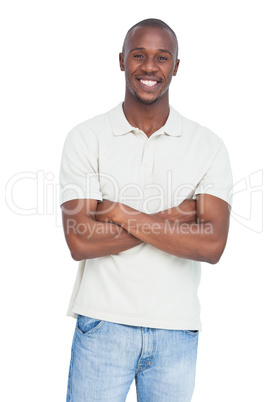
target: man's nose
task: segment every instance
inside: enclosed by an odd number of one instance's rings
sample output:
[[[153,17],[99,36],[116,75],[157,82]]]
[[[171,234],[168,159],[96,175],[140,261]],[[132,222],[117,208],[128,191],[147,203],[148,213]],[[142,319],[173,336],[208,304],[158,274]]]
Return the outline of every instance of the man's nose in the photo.
[[[143,70],[148,73],[150,73],[154,72],[158,70],[158,67],[156,62],[154,58],[149,58],[149,57],[145,59],[142,65]]]

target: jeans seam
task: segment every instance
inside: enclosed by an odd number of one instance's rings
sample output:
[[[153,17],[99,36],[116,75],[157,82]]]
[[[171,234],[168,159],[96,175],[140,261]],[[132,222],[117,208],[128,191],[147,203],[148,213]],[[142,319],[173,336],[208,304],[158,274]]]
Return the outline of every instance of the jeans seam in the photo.
[[[137,402],[141,402],[140,401],[138,390],[138,378],[137,373],[135,376],[136,388]]]
[[[137,367],[135,373],[136,376],[141,370],[138,368],[139,366],[140,359],[142,358],[144,346],[144,338],[143,329],[144,328],[140,327],[141,333],[141,344],[142,346],[141,353],[138,360]]]
[[[84,332],[77,326],[76,325],[76,329],[79,334],[86,335],[84,336],[90,335],[95,332],[99,330],[102,326],[104,322],[103,320],[98,323],[100,324],[97,324],[97,326],[86,332]]]
[[[68,385],[67,398],[67,402],[71,402],[72,390],[72,377],[73,365],[74,351],[74,347],[72,347],[71,356],[70,366],[69,371]]]
[[[193,330],[182,330],[182,332],[189,335],[193,337],[197,336],[199,333],[199,332],[197,329],[195,333]]]
[[[152,363],[154,358],[155,357],[157,345],[157,338],[156,340],[157,335],[157,331],[154,331],[153,342],[153,350],[151,356],[147,359],[151,359],[150,360]],[[141,354],[138,361],[138,365],[139,367],[139,363],[142,358],[144,349],[144,332],[142,327],[141,326],[142,338],[142,349]],[[143,368],[140,368],[139,370],[138,366],[135,372],[135,376],[136,375],[139,373],[149,369],[150,367],[151,369],[151,364],[148,368],[148,365]]]

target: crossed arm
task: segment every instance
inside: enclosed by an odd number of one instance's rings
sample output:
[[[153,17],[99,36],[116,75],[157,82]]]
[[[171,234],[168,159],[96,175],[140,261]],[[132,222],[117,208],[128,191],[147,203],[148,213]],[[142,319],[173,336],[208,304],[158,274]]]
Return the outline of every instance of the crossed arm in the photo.
[[[147,243],[167,253],[183,258],[208,262],[213,264],[218,262],[223,252],[227,239],[229,224],[230,206],[224,201],[211,195],[199,194],[196,201],[187,199],[179,206],[154,214],[145,214],[123,204],[106,200],[99,203],[95,200],[71,200],[62,205],[63,223],[66,240],[74,260],[80,260],[115,254],[133,247],[143,242]]]

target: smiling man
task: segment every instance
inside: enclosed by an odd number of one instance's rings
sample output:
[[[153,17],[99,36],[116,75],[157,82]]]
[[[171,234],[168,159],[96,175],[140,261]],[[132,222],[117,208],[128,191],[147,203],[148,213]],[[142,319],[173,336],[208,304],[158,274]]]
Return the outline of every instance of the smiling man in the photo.
[[[126,83],[126,97],[125,104],[132,103],[131,100],[137,100],[144,105],[151,105],[160,99],[162,104],[166,106],[166,113],[169,114],[168,91],[173,75],[176,75],[179,64],[177,57],[178,53],[178,47],[177,38],[171,30],[165,30],[165,36],[162,30],[148,26],[144,26],[142,30],[137,27],[129,31],[124,42],[123,51],[120,55],[120,62],[121,70],[125,71]],[[143,68],[146,64],[146,69]]]
[[[200,280],[200,262],[217,263],[224,251],[229,227],[230,203],[229,195],[232,184],[231,170],[227,151],[221,139],[209,130],[185,118],[169,105],[169,86],[179,67],[177,37],[169,26],[160,20],[148,19],[138,23],[128,31],[119,58],[121,70],[125,73],[126,89],[124,101],[112,110],[78,125],[69,133],[64,146],[60,176],[61,186],[61,201],[65,237],[73,258],[80,262],[77,277],[69,307],[69,314],[77,319],[73,343],[67,397],[68,402],[104,401],[125,402],[131,383],[135,378],[138,400],[145,402],[190,402],[194,389],[197,349],[200,324],[200,309],[197,293]]]

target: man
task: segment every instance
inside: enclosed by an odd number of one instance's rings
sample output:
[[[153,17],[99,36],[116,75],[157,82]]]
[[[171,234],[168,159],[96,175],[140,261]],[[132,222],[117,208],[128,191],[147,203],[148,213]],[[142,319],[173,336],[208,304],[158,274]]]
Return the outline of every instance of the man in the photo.
[[[139,22],[127,32],[120,58],[120,69],[125,72],[126,89],[124,102],[109,112],[80,124],[69,133],[63,151],[61,171],[61,199],[65,236],[73,258],[80,263],[68,314],[78,318],[73,343],[67,397],[67,401],[80,402],[97,400],[118,402],[125,401],[130,385],[135,377],[138,401],[187,402],[191,400],[194,387],[198,336],[200,328],[200,310],[197,294],[200,277],[200,261],[216,263],[224,250],[228,232],[230,208],[228,195],[232,184],[228,154],[222,141],[209,130],[183,117],[169,105],[169,86],[179,67],[177,37],[169,26],[160,20],[150,19]]]

